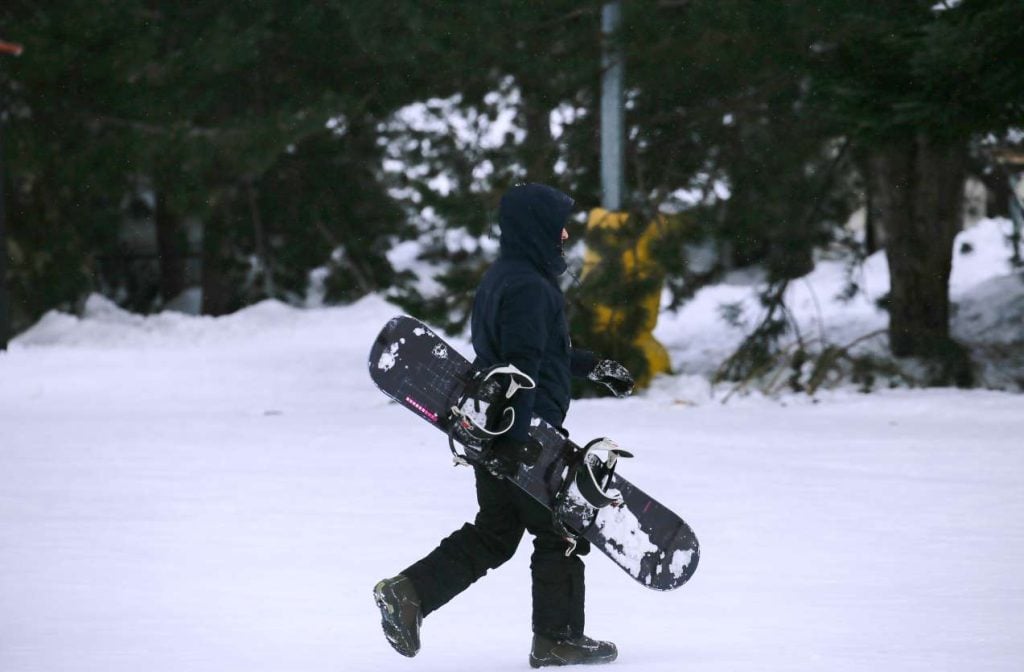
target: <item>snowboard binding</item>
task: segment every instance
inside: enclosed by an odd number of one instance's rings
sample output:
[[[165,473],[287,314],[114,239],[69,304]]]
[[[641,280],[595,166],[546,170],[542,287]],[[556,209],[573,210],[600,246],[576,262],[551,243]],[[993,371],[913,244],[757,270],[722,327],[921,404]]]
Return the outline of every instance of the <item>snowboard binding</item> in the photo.
[[[555,496],[552,508],[552,518],[556,530],[565,537],[569,545],[566,554],[567,558],[575,551],[578,537],[583,535],[596,520],[598,511],[609,505],[618,506],[622,504],[622,493],[610,486],[619,458],[632,458],[634,454],[620,448],[610,439],[602,437],[591,441],[569,458],[568,469],[561,487]],[[598,456],[599,451],[607,455],[603,460]],[[577,531],[573,531],[576,526],[583,527]]]
[[[521,389],[533,389],[536,385],[534,380],[512,364],[499,364],[483,369],[472,369],[461,394],[449,410],[448,426],[449,446],[457,464],[467,464],[472,461],[479,461],[494,439],[510,430],[515,422],[515,410],[512,405],[513,396]],[[459,454],[454,443],[459,443],[467,450]]]

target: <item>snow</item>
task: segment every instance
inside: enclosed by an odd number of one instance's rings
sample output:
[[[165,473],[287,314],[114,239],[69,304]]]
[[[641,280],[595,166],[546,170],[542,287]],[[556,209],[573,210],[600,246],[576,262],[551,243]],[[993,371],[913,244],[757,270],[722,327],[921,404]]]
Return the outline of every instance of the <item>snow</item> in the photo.
[[[1008,219],[985,219],[959,234],[955,242],[953,265],[950,281],[950,298],[953,305],[951,331],[982,359],[991,356],[992,346],[1015,345],[1018,352],[1024,352],[1024,275],[1010,266],[1011,249],[1008,240],[1013,225]],[[888,265],[883,251],[878,251],[853,270],[853,277],[862,291],[849,300],[841,298],[851,271],[846,259],[821,259],[810,274],[791,283],[785,300],[805,340],[821,339],[842,346],[887,327],[887,314],[876,303],[889,292]],[[741,306],[747,332],[758,323],[762,310],[758,298],[760,275],[746,270],[730,275],[725,282],[703,288],[675,313],[663,311],[654,335],[669,349],[677,373],[708,375],[740,344],[746,331],[729,327],[720,316],[722,305]],[[1024,362],[1020,358],[999,360],[1004,370],[992,370],[983,363],[984,384],[995,387],[1015,389],[1024,381]],[[866,347],[886,342],[882,339],[869,340]]]
[[[417,559],[475,513],[471,473],[451,466],[443,436],[375,390],[367,375],[367,351],[378,329],[400,310],[375,296],[343,308],[300,309],[269,301],[220,319],[169,312],[141,318],[93,296],[80,317],[51,312],[0,355],[0,664],[2,672],[239,671],[526,669],[530,635],[529,546],[424,622],[422,653],[412,662],[391,651],[381,632],[371,586]],[[618,470],[686,518],[701,540],[701,566],[688,584],[667,594],[644,589],[596,551],[588,557],[588,633],[618,643],[616,670],[1017,671],[1024,651],[1024,396],[999,391],[889,390],[866,395],[844,390],[775,399],[734,395],[727,404],[700,374],[738,337],[717,317],[721,300],[751,302],[755,286],[737,281],[702,291],[676,315],[664,314],[658,331],[683,375],[658,379],[651,390],[631,398],[576,401],[567,424],[577,438],[608,435],[637,456]],[[954,275],[955,329],[986,342],[1020,346],[1021,282],[1005,265],[1005,248],[992,249],[1001,220],[989,220],[962,235],[973,251],[957,253]],[[833,301],[845,273],[838,262],[826,261],[793,288],[795,314],[841,340],[885,324],[869,299]],[[884,258],[871,258],[862,270],[872,297],[885,292]],[[448,339],[467,353],[464,339]]]
[[[647,553],[658,553],[658,548],[647,535],[640,532],[640,522],[634,514],[624,507],[609,506],[599,510],[595,520],[595,525],[607,539],[620,547],[616,554],[618,564],[626,569],[635,577],[639,576],[641,569],[641,561]],[[680,577],[685,566],[673,571]]]

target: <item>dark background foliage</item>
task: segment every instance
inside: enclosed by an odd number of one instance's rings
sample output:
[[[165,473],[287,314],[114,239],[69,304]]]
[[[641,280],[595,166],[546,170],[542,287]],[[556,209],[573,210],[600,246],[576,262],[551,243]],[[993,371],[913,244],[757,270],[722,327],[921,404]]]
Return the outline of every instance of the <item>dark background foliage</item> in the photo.
[[[158,311],[198,287],[204,314],[221,314],[268,297],[302,304],[310,294],[311,274],[328,304],[379,291],[427,319],[455,328],[463,326],[473,288],[494,247],[453,247],[451,233],[482,242],[494,235],[496,205],[504,188],[521,180],[544,181],[573,194],[583,211],[599,205],[600,3],[591,1],[426,3],[402,0],[387,5],[340,0],[197,3],[115,0],[9,1],[0,8],[0,37],[25,44],[24,56],[0,59],[0,110],[3,114],[8,279],[14,330],[23,329],[52,307],[72,310],[90,292],[102,292],[135,311]],[[959,201],[940,202],[904,179],[925,162],[934,170],[931,182],[954,184],[973,173],[1000,195],[1006,181],[984,147],[1024,119],[1023,5],[1015,0],[860,2],[846,1],[626,0],[622,30],[613,39],[626,56],[628,208],[640,222],[668,209],[675,219],[657,253],[676,303],[725,270],[759,263],[766,271],[766,302],[813,265],[813,251],[844,236],[841,225],[856,207],[868,205],[870,235],[858,244],[871,248],[885,243],[894,272],[908,273],[910,293],[932,293],[931,307],[947,301],[944,288],[913,281],[914,268],[898,269],[907,254],[929,257],[940,275],[952,241],[925,231],[900,235],[924,211],[942,232],[958,215]],[[909,299],[893,291],[894,345],[904,354],[936,353],[949,334],[899,303]],[[391,262],[388,252],[405,240],[417,240],[434,285]],[[410,124],[400,112],[415,103],[444,124]],[[625,304],[640,286],[610,287],[603,294]],[[489,136],[504,114],[512,122],[506,138]],[[692,264],[687,251],[708,250],[712,263]],[[569,227],[576,240],[583,238],[582,215]],[[993,200],[993,215],[1006,208],[1002,197]],[[900,202],[891,192],[917,194]],[[785,326],[766,325],[773,336]]]

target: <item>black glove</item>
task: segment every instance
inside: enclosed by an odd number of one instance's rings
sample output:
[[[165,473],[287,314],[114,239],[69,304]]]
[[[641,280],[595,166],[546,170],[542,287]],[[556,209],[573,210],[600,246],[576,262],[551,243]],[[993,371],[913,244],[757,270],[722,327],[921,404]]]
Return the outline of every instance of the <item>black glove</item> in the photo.
[[[524,442],[499,435],[492,443],[482,458],[482,466],[499,478],[503,476],[511,477],[516,474],[520,465],[531,466],[535,464],[541,453],[542,446],[530,438]]]
[[[632,393],[634,385],[634,379],[625,366],[613,360],[600,360],[588,375],[588,379],[602,384],[609,388],[617,397],[626,397]]]

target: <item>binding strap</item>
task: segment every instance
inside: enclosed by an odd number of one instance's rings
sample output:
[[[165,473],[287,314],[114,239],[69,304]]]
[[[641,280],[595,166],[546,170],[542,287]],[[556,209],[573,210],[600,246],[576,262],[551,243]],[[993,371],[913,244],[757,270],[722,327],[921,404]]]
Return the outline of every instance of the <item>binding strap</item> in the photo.
[[[618,447],[616,443],[610,439],[602,437],[591,441],[584,448],[573,478],[582,496],[595,508],[599,509],[622,500],[621,492],[609,488],[619,458],[632,458],[633,454]],[[603,462],[593,454],[597,452],[605,452],[607,456]]]
[[[622,504],[622,493],[610,487],[619,458],[632,458],[633,454],[618,447],[612,440],[603,437],[591,441],[569,458],[569,470],[553,500],[552,517],[555,530],[566,539],[568,546],[565,556],[571,556],[576,549],[578,537],[584,534],[596,520],[598,511],[611,504]],[[578,533],[569,528],[569,519],[579,519],[585,523]],[[595,453],[606,452],[606,459],[602,461]]]
[[[499,436],[511,429],[515,421],[515,410],[508,402],[519,389],[533,389],[536,385],[534,380],[512,364],[493,366],[474,375],[456,404],[450,408],[454,422],[461,423],[464,429],[482,439]],[[506,376],[508,381],[501,381],[498,376]],[[495,410],[491,407],[495,405],[499,405]]]
[[[470,372],[460,395],[450,409],[448,420],[449,445],[457,464],[466,464],[468,459],[474,459],[467,454],[460,455],[455,447],[456,441],[468,449],[483,453],[494,438],[510,430],[515,423],[515,410],[510,401],[519,390],[535,388],[536,384],[532,378],[512,364],[498,364],[485,369],[477,369]]]

